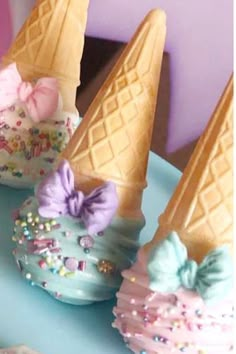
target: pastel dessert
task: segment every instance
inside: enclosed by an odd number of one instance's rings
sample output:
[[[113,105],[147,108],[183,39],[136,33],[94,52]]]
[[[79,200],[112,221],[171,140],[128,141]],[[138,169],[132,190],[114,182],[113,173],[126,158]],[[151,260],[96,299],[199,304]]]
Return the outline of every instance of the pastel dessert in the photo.
[[[232,132],[233,82],[231,78],[217,107],[205,131],[201,137],[176,189],[165,210],[159,219],[159,226],[153,240],[139,250],[137,262],[128,270],[123,271],[124,280],[117,295],[118,300],[117,305],[114,309],[115,319],[113,326],[118,329],[128,346],[134,353],[143,354],[171,353],[202,354],[220,354],[233,353],[233,278],[232,247],[233,242],[232,189],[232,162],[233,140]]]
[[[22,274],[31,284],[39,286],[61,301],[80,305],[112,298],[119,287],[122,279],[120,274],[123,269],[130,267],[135,257],[138,247],[139,234],[145,223],[145,219],[141,209],[143,190],[146,186],[146,174],[154,117],[166,31],[165,14],[160,10],[153,10],[146,17],[126,47],[120,58],[98,93],[66,148],[61,155],[58,168],[44,179],[36,189],[34,197],[28,199],[19,210],[13,237],[17,244],[14,255]]]
[[[75,106],[76,90],[80,82],[80,61],[82,56],[84,41],[84,34],[87,17],[87,11],[89,0],[59,0],[55,1],[43,0],[38,0],[29,16],[3,60],[0,75],[0,183],[15,187],[32,187],[53,169],[58,155],[62,152],[80,121],[79,115]]]

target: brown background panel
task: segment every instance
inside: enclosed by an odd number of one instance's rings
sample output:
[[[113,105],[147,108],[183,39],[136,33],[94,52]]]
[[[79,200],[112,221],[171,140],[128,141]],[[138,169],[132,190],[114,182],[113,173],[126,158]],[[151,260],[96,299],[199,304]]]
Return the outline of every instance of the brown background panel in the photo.
[[[113,41],[86,37],[84,51],[81,66],[81,85],[78,89],[77,96],[77,106],[81,115],[83,116],[101,86],[124,48],[124,43]],[[170,80],[170,61],[171,59],[168,53],[164,53],[157,104],[155,121],[151,146],[151,150],[168,161],[181,170],[183,170],[187,163],[197,141],[193,142],[173,153],[169,154],[166,151],[166,146],[168,135],[168,129],[170,102]]]

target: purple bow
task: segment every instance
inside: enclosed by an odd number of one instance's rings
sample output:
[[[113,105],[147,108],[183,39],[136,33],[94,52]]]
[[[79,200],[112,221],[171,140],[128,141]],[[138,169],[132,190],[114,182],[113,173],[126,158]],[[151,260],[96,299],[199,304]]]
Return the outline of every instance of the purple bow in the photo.
[[[95,189],[86,197],[82,191],[76,191],[74,185],[74,176],[69,164],[67,161],[62,161],[57,171],[50,174],[39,184],[36,194],[39,204],[39,213],[42,217],[51,218],[55,218],[64,215],[69,215],[80,218],[84,223],[88,233],[92,235],[104,230],[110,223],[118,207],[118,198],[115,185],[113,182],[105,182],[102,186]]]

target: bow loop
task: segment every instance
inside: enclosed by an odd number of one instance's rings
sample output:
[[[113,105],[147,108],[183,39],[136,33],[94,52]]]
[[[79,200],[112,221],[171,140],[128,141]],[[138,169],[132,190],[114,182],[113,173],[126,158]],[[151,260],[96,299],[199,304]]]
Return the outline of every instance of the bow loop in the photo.
[[[30,116],[34,122],[39,122],[46,119],[51,117],[56,111],[58,106],[59,96],[59,90],[57,80],[54,78],[42,78],[37,82],[35,86],[28,82],[24,82],[21,77],[18,71],[15,63],[3,69],[0,73],[0,110],[4,110],[10,107],[18,100],[24,103],[27,109]]]
[[[162,241],[151,251],[147,266],[150,282],[150,289],[156,291],[167,293],[176,291],[181,287],[191,290],[197,291],[204,301],[209,301],[222,299],[229,293],[232,288],[233,280],[233,269],[232,260],[228,248],[223,246],[216,249],[209,253],[199,266],[195,261],[187,259],[187,250],[185,246],[180,240],[176,232],[171,232],[166,239]]]
[[[223,246],[215,250],[210,252],[199,266],[198,271],[198,275],[196,285],[196,290],[201,294],[203,294],[203,298],[207,301],[213,297],[221,296],[221,294],[227,294],[233,286],[233,263],[227,247]]]
[[[62,215],[70,215],[81,219],[87,229],[88,233],[92,235],[104,230],[110,223],[118,207],[118,199],[114,183],[108,182],[102,186],[93,190],[89,195],[85,196],[82,191],[76,191],[74,185],[74,175],[67,161],[63,161],[60,165],[57,171],[50,173],[39,185],[36,194],[39,204],[39,214],[44,217],[58,217]]]

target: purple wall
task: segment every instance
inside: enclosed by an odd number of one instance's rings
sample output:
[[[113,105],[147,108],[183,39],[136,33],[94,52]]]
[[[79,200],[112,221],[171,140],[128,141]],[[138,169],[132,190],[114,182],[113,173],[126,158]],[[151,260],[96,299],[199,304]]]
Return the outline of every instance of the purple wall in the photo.
[[[130,0],[91,0],[90,5],[87,34],[95,36],[128,41],[138,24],[149,10],[155,7],[163,8],[167,14],[167,35],[166,50],[171,54],[171,105],[168,150],[172,151],[199,136],[203,129],[232,71],[233,65],[232,49],[233,45],[233,0]]]
[[[0,59],[3,54],[4,54],[8,47],[10,43],[12,36],[11,20],[10,16],[10,12],[8,4],[8,0],[0,0]]]
[[[99,37],[127,41],[135,30],[139,23],[151,8],[160,7],[166,11],[168,31],[167,35],[166,50],[171,54],[171,106],[169,132],[168,150],[172,151],[182,146],[200,135],[231,73],[233,66],[233,57],[232,53],[233,43],[233,0],[90,0],[87,34]],[[15,32],[23,21],[29,8],[33,5],[34,0],[10,0],[14,22],[13,30]],[[0,0],[0,52],[7,46],[11,36],[9,29],[9,20],[6,5],[7,0]]]

